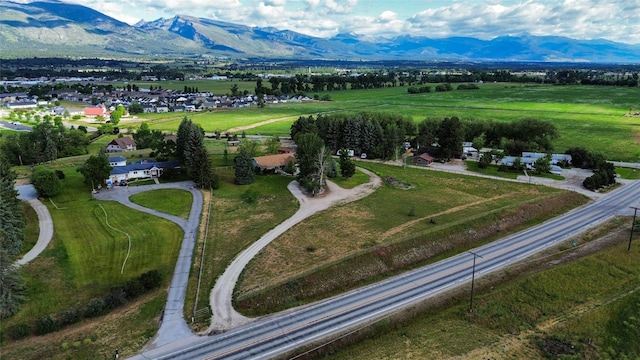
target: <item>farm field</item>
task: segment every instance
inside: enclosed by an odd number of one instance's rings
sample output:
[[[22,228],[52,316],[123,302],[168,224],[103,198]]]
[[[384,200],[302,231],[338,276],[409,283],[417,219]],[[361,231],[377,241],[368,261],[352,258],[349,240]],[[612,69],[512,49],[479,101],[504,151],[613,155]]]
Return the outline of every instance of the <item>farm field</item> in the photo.
[[[186,116],[202,126],[208,134],[217,131],[239,134],[244,130],[247,135],[267,135],[288,136],[291,123],[300,116],[340,112],[353,113],[363,111],[392,112],[411,117],[417,122],[427,118],[440,118],[456,116],[464,121],[491,120],[503,122],[526,118],[534,118],[553,122],[559,130],[560,137],[553,143],[557,152],[564,152],[568,147],[583,146],[592,151],[601,152],[610,160],[636,162],[640,161],[640,150],[638,146],[640,139],[640,117],[628,116],[629,109],[639,106],[640,90],[636,88],[618,87],[527,85],[499,83],[497,84],[480,84],[480,90],[439,92],[419,94],[408,94],[405,87],[398,87],[355,91],[351,90],[330,92],[331,101],[273,104],[263,108],[229,109],[199,113],[146,114],[136,119],[126,120],[123,126],[137,127],[141,121],[148,121],[152,129],[176,131],[180,121]]]

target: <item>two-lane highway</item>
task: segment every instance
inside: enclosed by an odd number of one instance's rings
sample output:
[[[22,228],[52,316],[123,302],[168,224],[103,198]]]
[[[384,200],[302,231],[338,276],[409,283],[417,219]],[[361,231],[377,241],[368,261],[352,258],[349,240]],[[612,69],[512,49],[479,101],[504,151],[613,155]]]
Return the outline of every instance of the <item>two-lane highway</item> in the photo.
[[[371,321],[470,281],[474,255],[464,253],[445,260],[366,287],[307,306],[260,319],[222,334],[206,337],[189,339],[178,343],[167,344],[139,355],[134,359],[267,359],[341,332],[361,326]],[[473,252],[483,257],[476,259],[475,274],[480,276],[503,268],[598,224],[615,215],[629,212],[629,206],[635,205],[640,197],[640,182],[633,182],[586,206],[496,242],[474,249]]]

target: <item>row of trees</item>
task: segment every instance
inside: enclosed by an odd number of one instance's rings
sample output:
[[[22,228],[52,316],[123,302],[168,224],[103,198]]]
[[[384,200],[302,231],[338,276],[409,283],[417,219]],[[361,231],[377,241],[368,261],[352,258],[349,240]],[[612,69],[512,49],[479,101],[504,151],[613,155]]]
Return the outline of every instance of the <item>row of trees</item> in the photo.
[[[17,176],[10,168],[10,163],[0,153],[0,276],[0,320],[16,313],[25,299],[25,284],[19,268],[12,266],[21,250],[24,239],[24,233],[25,223],[23,215],[22,205],[14,188],[14,182]]]
[[[299,118],[292,124],[290,134],[295,140],[297,133],[316,133],[331,152],[335,153],[342,148],[352,150],[357,154],[366,153],[368,157],[389,159],[395,157],[406,138],[416,136],[416,127],[412,119],[395,114],[362,112],[357,114],[320,114],[316,117],[311,116]]]
[[[89,142],[89,138],[83,129],[66,129],[61,122],[53,122],[45,120],[34,126],[32,132],[18,132],[4,136],[3,142],[0,142],[0,149],[11,165],[36,164],[46,162],[52,162],[61,157],[73,156],[86,154]]]
[[[299,133],[316,133],[333,153],[342,148],[353,150],[357,154],[366,153],[367,157],[388,159],[398,156],[398,151],[402,151],[404,142],[408,141],[417,149],[423,149],[445,159],[462,156],[462,142],[469,141],[478,149],[487,146],[504,149],[507,154],[518,156],[524,151],[549,152],[553,150],[552,141],[559,136],[556,127],[550,122],[529,118],[507,122],[485,121],[463,121],[456,117],[439,119],[435,118],[426,119],[416,125],[412,119],[392,114],[363,112],[356,114],[331,114],[301,117],[292,124],[290,133],[293,139]]]

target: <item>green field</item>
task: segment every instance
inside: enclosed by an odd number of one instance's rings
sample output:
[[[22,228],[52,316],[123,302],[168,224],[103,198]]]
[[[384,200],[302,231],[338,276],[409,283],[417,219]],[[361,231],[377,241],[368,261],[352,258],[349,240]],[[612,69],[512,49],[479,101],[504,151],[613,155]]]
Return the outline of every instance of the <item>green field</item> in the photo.
[[[526,118],[534,118],[553,122],[559,130],[560,137],[554,141],[555,151],[562,152],[570,147],[583,146],[592,151],[601,152],[610,160],[636,162],[640,160],[640,150],[638,146],[640,117],[625,116],[631,107],[639,107],[640,88],[584,86],[519,85],[501,83],[497,84],[480,84],[481,89],[476,91],[455,91],[418,94],[408,94],[405,87],[396,87],[367,90],[350,90],[330,92],[332,101],[276,104],[268,105],[263,108],[231,109],[222,109],[210,112],[192,113],[147,114],[122,126],[138,126],[141,121],[147,120],[153,129],[176,131],[181,120],[186,116],[202,126],[206,132],[225,131],[243,126],[252,127],[245,130],[248,135],[256,134],[285,136],[289,134],[291,123],[300,116],[322,113],[373,111],[396,113],[411,117],[417,122],[427,118],[440,118],[456,116],[465,121],[492,120],[503,122]],[[242,131],[232,131],[237,134]]]

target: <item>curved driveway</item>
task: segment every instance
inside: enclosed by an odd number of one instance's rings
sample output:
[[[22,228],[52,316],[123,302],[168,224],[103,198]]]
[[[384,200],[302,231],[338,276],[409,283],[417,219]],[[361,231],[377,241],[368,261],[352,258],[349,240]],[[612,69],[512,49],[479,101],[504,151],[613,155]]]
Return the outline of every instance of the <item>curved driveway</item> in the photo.
[[[202,193],[196,188],[192,182],[183,182],[138,186],[117,187],[94,194],[95,198],[101,200],[115,200],[131,208],[172,221],[183,229],[184,235],[168,294],[168,298],[163,313],[160,329],[147,348],[151,349],[194,336],[191,330],[184,320],[183,311],[188,279],[192,261],[193,250],[195,246],[203,203]],[[188,190],[194,196],[189,216],[187,220],[138,205],[130,201],[128,197],[141,192],[169,188]]]
[[[37,242],[31,250],[25,254],[22,258],[15,262],[14,266],[21,266],[26,264],[43,252],[52,240],[54,230],[51,215],[46,206],[38,200],[36,192],[32,185],[23,185],[15,187],[19,193],[18,198],[27,202],[36,212],[39,222],[39,234]]]
[[[288,190],[300,201],[300,206],[297,212],[264,235],[237,256],[218,279],[211,293],[210,302],[213,314],[208,333],[225,331],[252,320],[245,317],[235,311],[232,306],[232,294],[239,276],[248,263],[266,246],[277,237],[299,222],[320,211],[327,209],[332,206],[357,200],[368,195],[381,185],[381,179],[373,173],[367,170],[358,168],[371,177],[369,182],[350,189],[343,189],[327,180],[328,190],[327,194],[316,197],[310,197],[302,193],[297,182],[293,181],[288,186]]]

